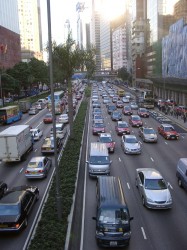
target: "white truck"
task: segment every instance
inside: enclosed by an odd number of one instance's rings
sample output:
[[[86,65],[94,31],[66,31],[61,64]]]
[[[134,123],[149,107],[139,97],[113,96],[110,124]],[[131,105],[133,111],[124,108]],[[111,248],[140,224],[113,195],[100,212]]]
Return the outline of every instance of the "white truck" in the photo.
[[[29,125],[14,125],[16,126],[11,126],[0,133],[0,160],[4,162],[13,162],[25,160],[26,155],[29,151],[33,150],[33,143],[32,136],[31,134]]]

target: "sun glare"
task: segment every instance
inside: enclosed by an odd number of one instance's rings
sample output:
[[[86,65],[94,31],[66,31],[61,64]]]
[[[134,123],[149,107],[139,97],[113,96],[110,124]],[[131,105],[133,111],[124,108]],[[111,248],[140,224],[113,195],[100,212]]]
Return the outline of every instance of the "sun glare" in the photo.
[[[101,5],[100,8],[101,13],[104,18],[108,20],[112,20],[116,18],[124,13],[126,4],[124,0],[104,0]]]

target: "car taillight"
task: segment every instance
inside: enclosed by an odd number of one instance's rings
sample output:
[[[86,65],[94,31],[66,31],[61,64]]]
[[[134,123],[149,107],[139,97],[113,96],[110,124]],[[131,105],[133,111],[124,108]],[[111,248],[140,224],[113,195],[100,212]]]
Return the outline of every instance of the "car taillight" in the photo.
[[[43,170],[39,170],[38,173],[43,173],[44,171]]]
[[[26,170],[25,172],[26,174],[30,173],[30,171]]]

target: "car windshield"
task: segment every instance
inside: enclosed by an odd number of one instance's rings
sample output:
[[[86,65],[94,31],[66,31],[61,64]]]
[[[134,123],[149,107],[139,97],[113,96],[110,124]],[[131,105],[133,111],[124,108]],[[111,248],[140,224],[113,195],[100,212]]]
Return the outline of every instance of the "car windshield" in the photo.
[[[155,134],[155,130],[153,129],[144,129],[144,134]]]
[[[166,127],[165,126],[164,131],[168,132],[171,131],[175,131],[173,127]]]
[[[99,215],[99,221],[100,223],[111,224],[124,224],[128,223],[129,217],[127,211],[124,209],[106,208],[108,209],[101,209]]]
[[[118,124],[118,127],[121,128],[128,128],[128,124],[122,123],[123,124]]]
[[[50,114],[46,114],[45,118],[52,118],[52,115]]]
[[[6,216],[13,215],[18,215],[19,213],[19,206],[17,205],[1,204],[0,207],[0,216],[1,216],[8,215]]]
[[[165,181],[162,179],[145,179],[145,189],[154,190],[158,190],[167,189],[167,187]]]
[[[128,111],[132,109],[131,108],[126,106],[124,109]]]
[[[117,108],[114,106],[109,106],[108,109],[111,110],[115,110]]]
[[[120,113],[118,112],[113,112],[113,116],[120,116]]]
[[[102,123],[95,123],[94,127],[97,128],[103,128],[104,126],[104,124]]]
[[[139,141],[135,138],[126,138],[125,141],[127,143],[137,143]]]
[[[107,143],[112,142],[112,138],[110,137],[100,137],[100,142]]]
[[[90,164],[99,164],[97,165],[101,164],[99,165],[108,164],[109,164],[109,157],[107,156],[91,156],[90,159]]]
[[[138,117],[132,117],[132,120],[135,121],[139,121],[141,119]]]
[[[145,109],[140,109],[140,112],[147,112],[147,110]]]

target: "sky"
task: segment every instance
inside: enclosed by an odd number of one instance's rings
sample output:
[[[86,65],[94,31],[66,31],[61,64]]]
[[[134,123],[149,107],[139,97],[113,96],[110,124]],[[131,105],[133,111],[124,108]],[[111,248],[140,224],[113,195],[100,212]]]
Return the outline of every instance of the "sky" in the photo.
[[[76,39],[76,19],[77,15],[76,10],[76,5],[79,0],[50,0],[51,12],[51,26],[52,40],[54,40],[59,44],[64,42],[64,35],[63,31],[65,22],[68,18],[70,21],[70,25],[72,29],[72,33],[73,39]],[[48,38],[48,33],[47,12],[47,0],[40,0],[41,11],[42,27],[42,35],[43,45],[47,44]],[[83,2],[89,2],[92,0],[83,0]]]

